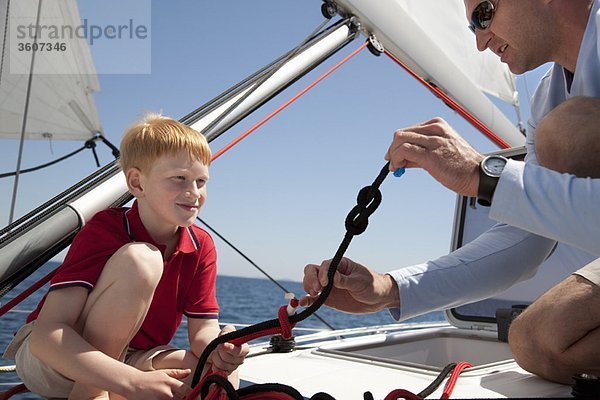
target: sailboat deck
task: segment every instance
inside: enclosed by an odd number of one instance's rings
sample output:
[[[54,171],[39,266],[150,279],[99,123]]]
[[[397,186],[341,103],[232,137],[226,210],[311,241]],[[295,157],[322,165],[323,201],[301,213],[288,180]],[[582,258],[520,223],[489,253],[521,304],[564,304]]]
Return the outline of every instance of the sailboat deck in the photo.
[[[379,400],[395,389],[405,389],[417,394],[433,381],[446,364],[451,362],[470,361],[474,366],[460,375],[452,398],[563,397],[570,397],[571,387],[546,381],[523,370],[514,362],[507,344],[497,341],[495,332],[480,332],[452,327],[448,325],[422,329],[402,330],[401,325],[391,325],[389,333],[383,326],[360,330],[360,336],[350,337],[353,332],[343,331],[314,335],[309,338],[301,338],[295,351],[288,353],[264,353],[266,346],[262,343],[251,348],[253,356],[249,357],[240,369],[240,376],[245,384],[275,382],[292,386],[308,398],[318,392],[325,392],[338,399],[363,399],[363,393],[369,391]],[[432,394],[430,398],[439,398],[443,390],[443,385]],[[322,340],[313,343],[318,336]]]

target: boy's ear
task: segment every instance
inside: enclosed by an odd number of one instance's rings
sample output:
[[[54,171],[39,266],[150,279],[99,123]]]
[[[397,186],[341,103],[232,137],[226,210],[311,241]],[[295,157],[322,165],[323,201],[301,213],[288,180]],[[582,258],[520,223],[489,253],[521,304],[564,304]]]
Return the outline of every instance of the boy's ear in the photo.
[[[136,197],[136,198],[143,197],[144,191],[143,193],[142,181],[143,179],[141,171],[137,167],[133,167],[128,169],[125,175],[128,188],[132,195]]]

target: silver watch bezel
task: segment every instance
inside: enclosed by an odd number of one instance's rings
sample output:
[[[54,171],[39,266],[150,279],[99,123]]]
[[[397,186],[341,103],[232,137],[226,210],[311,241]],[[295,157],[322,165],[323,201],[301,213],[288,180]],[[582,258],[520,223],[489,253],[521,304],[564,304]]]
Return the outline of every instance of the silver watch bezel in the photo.
[[[489,155],[484,158],[481,163],[481,168],[484,173],[488,176],[495,178],[500,178],[502,171],[506,165],[508,161],[508,159],[502,156],[498,155]],[[499,160],[503,161],[504,164],[500,173],[496,173],[489,169],[489,168],[488,164],[490,160]]]

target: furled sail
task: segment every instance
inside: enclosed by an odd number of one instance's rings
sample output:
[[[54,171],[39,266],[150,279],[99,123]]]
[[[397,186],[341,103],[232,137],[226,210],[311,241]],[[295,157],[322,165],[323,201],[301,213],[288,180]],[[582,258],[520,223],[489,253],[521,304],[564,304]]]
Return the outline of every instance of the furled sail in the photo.
[[[345,13],[358,17],[362,30],[375,35],[384,47],[424,79],[440,88],[475,116],[512,146],[524,145],[524,137],[518,129],[483,93],[487,93],[513,105],[518,105],[518,99],[514,77],[505,65],[490,51],[480,52],[476,49],[475,36],[468,30],[463,0],[335,0]]]
[[[0,43],[2,47],[0,63],[0,138],[21,138],[26,100],[29,96],[29,106],[26,113],[25,138],[36,139],[87,140],[102,132],[101,126],[92,93],[99,90],[99,85],[89,48],[84,38],[65,27],[76,27],[81,25],[80,17],[76,0],[59,0],[43,1],[38,10],[38,0],[23,0],[15,1],[1,0],[0,5]],[[35,44],[36,26],[44,27]],[[46,40],[53,33],[54,40]]]

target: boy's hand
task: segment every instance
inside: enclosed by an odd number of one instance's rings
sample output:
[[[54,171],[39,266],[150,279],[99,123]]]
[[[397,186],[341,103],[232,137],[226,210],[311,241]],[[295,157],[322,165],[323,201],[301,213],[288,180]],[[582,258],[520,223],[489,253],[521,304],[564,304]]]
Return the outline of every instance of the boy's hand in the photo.
[[[236,346],[231,343],[223,343],[218,346],[216,350],[212,355],[212,363],[214,368],[225,372],[230,375],[235,370],[243,363],[245,358],[249,352],[249,347],[246,343],[240,346]],[[231,325],[227,325],[220,332],[219,336],[235,331],[235,327]]]
[[[138,399],[142,400],[155,399],[182,399],[191,391],[190,387],[180,380],[190,375],[191,369],[163,369],[161,370],[142,372],[135,381],[131,392],[126,395],[126,399],[134,400]]]

